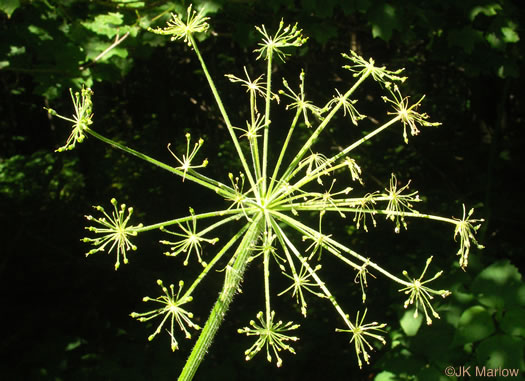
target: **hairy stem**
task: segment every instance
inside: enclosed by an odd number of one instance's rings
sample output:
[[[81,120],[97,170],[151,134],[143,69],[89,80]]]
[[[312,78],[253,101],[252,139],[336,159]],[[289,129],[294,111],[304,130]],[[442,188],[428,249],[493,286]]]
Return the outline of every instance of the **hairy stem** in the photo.
[[[199,276],[195,280],[192,284],[186,291],[183,298],[190,296],[193,291],[202,280],[209,272],[212,269],[216,262],[218,262],[229,249],[243,234],[249,228],[249,223],[247,223],[238,233],[229,240],[226,244],[214,257],[203,270]]]
[[[225,315],[235,294],[239,288],[249,258],[251,253],[251,247],[256,240],[262,229],[261,224],[262,214],[258,214],[252,221],[240,244],[235,253],[236,260],[231,267],[227,267],[224,285],[222,290],[190,355],[179,377],[178,381],[188,381],[192,380],[201,362],[202,362]]]

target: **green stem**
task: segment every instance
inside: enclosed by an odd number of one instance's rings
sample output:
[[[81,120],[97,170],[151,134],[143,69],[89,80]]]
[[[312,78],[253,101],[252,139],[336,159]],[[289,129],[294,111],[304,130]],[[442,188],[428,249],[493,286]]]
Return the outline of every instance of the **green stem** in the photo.
[[[213,267],[223,256],[229,249],[242,235],[249,227],[249,223],[246,223],[240,231],[229,240],[226,244],[215,256],[207,265],[187,290],[182,298],[190,296],[193,291],[202,280],[209,272]]]
[[[337,154],[332,157],[313,171],[312,172],[312,176],[316,172],[322,171],[326,167],[336,161],[340,158],[347,154],[357,147],[370,139],[392,125],[401,119],[401,115],[399,115],[389,121],[376,129],[362,138],[358,140]]]
[[[357,147],[370,139],[392,125],[396,122],[402,118],[399,115],[394,118],[376,129],[362,138],[358,140],[337,154],[332,157],[314,170],[307,176],[304,177],[290,188],[290,191],[282,193],[277,193],[278,197],[269,201],[273,202],[278,201],[284,198],[289,194],[295,189],[300,189],[306,184],[316,179],[323,174],[323,170],[329,165],[333,163]],[[297,172],[288,170],[287,173],[287,178],[290,179]]]
[[[263,254],[264,279],[265,299],[265,308],[266,322],[269,322],[271,318],[271,314],[270,291],[270,273],[269,269],[270,249],[265,247]],[[270,228],[271,222],[268,215],[266,215],[266,231],[271,232]]]
[[[257,136],[250,139],[250,144],[252,159],[254,166],[254,172],[257,180],[261,179],[261,170],[259,154],[258,141]],[[257,120],[255,113],[256,105],[256,96],[255,91],[250,91],[250,106],[251,120],[252,128],[256,128]]]
[[[309,265],[307,260],[301,255],[297,249],[293,244],[287,237],[279,226],[276,223],[275,226],[276,232],[278,236],[282,243],[281,244],[289,247],[297,258],[301,261],[306,268],[309,273],[316,282],[323,292],[327,299],[329,299],[332,304],[336,310],[346,323],[351,327],[353,327],[352,323],[349,321],[347,316],[337,302],[334,297],[325,285],[325,284],[316,273]]]
[[[282,148],[277,162],[273,173],[270,185],[268,190],[268,194],[271,194],[274,185],[284,156],[292,135],[299,118],[301,114],[301,111],[298,107],[298,109],[290,127],[288,134]],[[279,185],[281,184],[280,180],[278,184]]]
[[[318,204],[299,203],[295,204],[287,205],[278,209],[281,211],[289,210],[304,211],[318,211],[321,209],[326,211],[345,212],[364,213],[374,215],[380,214],[384,215],[428,219],[457,225],[460,221],[450,218],[434,215],[416,212],[395,211],[391,211],[376,209],[368,209],[344,207],[328,207],[323,204]],[[338,205],[337,200],[333,200],[337,206]],[[340,201],[346,201],[345,199]]]
[[[248,260],[252,252],[251,247],[256,240],[262,229],[260,225],[262,218],[262,214],[260,214],[250,222],[250,225],[235,253],[236,259],[232,267],[227,267],[224,285],[222,290],[198,339],[179,377],[178,381],[188,381],[192,380],[199,366],[203,360],[222,321],[229,307],[234,295],[238,290],[245,271]]]
[[[106,137],[85,126],[84,131],[92,136],[114,147],[148,162],[170,172],[195,182],[227,198],[234,197],[235,191],[226,185],[202,175],[198,174],[194,171],[189,171],[185,173],[178,169],[170,166],[149,156],[135,150]]]
[[[284,182],[289,180],[289,175],[295,168],[307,152],[310,147],[314,144],[320,134],[328,124],[339,109],[343,104],[346,99],[354,92],[365,79],[370,75],[371,71],[367,70],[352,87],[351,89],[347,91],[337,104],[334,107],[326,118],[321,123],[303,146],[288,168],[282,178]]]
[[[202,68],[211,90],[220,111],[237,152],[244,169],[253,189],[258,198],[258,192],[255,192],[256,186],[256,182],[255,182],[244,155],[237,138],[232,124],[225,109],[221,98],[216,88],[213,80],[209,72],[202,56],[198,48],[194,38],[190,35],[189,37],[191,45],[194,49]]]
[[[269,127],[271,122],[270,117],[270,107],[272,94],[271,91],[272,64],[273,50],[269,48],[267,58],[268,63],[267,66],[267,89],[265,109],[265,121],[263,137],[263,161],[262,176],[263,180],[262,185],[262,194],[265,195],[266,193],[267,180],[266,177],[267,173],[268,151]]]
[[[411,283],[399,278],[380,267],[380,266],[347,247],[334,240],[327,236],[325,236],[325,244],[320,244],[331,253],[355,269],[361,268],[340,254],[333,250],[328,246],[325,245],[329,244],[335,247],[359,260],[363,263],[367,263],[367,265],[394,281],[405,286],[409,286],[413,283]],[[317,233],[320,234],[317,231],[288,216],[272,210],[272,215],[303,234],[307,234],[313,236]]]
[[[184,222],[189,221],[193,219],[201,219],[215,217],[221,217],[230,214],[237,214],[242,213],[237,209],[231,209],[229,210],[224,210],[192,215],[170,220],[150,225],[144,226],[140,228],[135,228],[134,231],[138,233],[149,231],[157,229],[175,224]],[[258,208],[253,208],[254,210],[258,210]],[[231,217],[228,220],[228,221],[233,218]],[[237,216],[232,217],[237,218]],[[248,210],[251,211],[251,209]]]

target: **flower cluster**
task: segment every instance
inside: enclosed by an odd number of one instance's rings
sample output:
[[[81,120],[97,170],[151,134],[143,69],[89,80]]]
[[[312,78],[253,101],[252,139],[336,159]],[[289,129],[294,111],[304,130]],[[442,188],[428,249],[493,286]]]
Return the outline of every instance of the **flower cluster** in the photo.
[[[460,240],[460,247],[457,254],[460,257],[459,262],[461,268],[465,269],[468,264],[468,257],[470,252],[471,242],[479,249],[483,249],[485,247],[478,243],[475,237],[475,234],[481,225],[478,223],[485,221],[482,219],[470,219],[475,209],[470,209],[468,215],[466,214],[465,205],[463,205],[463,218],[457,222],[456,227],[454,234],[454,240],[459,234]]]
[[[192,5],[190,5],[187,10],[187,15],[186,22],[183,21],[182,17],[176,14],[171,14],[172,18],[168,22],[168,26],[164,28],[148,28],[148,31],[158,34],[165,35],[172,35],[171,40],[173,41],[181,39],[190,46],[192,45],[190,37],[196,33],[203,33],[207,31],[209,27],[207,21],[209,18],[204,16],[202,11],[197,12],[192,9]]]
[[[398,115],[403,123],[404,129],[403,135],[405,143],[408,143],[408,137],[406,127],[410,126],[410,132],[412,136],[418,135],[420,132],[416,125],[420,125],[426,127],[438,126],[442,124],[438,122],[430,122],[426,120],[430,117],[425,113],[418,113],[417,110],[424,98],[424,95],[415,103],[409,107],[409,97],[402,97],[399,88],[396,84],[388,84],[387,88],[392,96],[392,99],[385,96],[384,95],[383,100],[392,104],[395,110],[394,115]]]
[[[283,48],[294,47],[300,47],[309,39],[302,36],[302,30],[298,28],[296,23],[293,27],[289,25],[285,27],[283,19],[281,20],[277,32],[272,36],[267,32],[265,26],[257,27],[256,28],[263,37],[263,41],[259,44],[260,48],[254,51],[259,53],[258,59],[262,57],[269,59],[274,52],[284,63],[285,59],[289,54],[282,51]]]
[[[133,209],[112,199],[114,210],[110,215],[100,206],[94,208],[104,216],[98,218],[86,216],[93,225],[87,228],[98,237],[83,240],[95,246],[87,255],[102,251],[117,251],[117,269],[121,258],[127,263],[126,252],[137,249],[130,239],[140,233],[156,229],[176,239],[159,241],[169,247],[168,256],[186,255],[183,264],[187,265],[192,254],[203,267],[184,293],[182,280],[176,293],[174,284],[166,287],[158,280],[164,294],[156,298],[145,297],[144,302],[155,302],[158,309],[130,315],[142,322],[161,317],[160,323],[149,339],[156,337],[167,324],[172,350],[179,348],[174,329],[177,324],[187,338],[191,337],[189,328],[200,330],[186,306],[193,298],[192,293],[209,274],[221,274],[224,278],[222,288],[181,375],[181,379],[191,379],[207,351],[234,297],[240,290],[248,263],[254,263],[253,268],[263,268],[264,309],[238,333],[256,337],[255,343],[244,352],[248,361],[265,348],[267,360],[282,366],[282,351],[296,353],[289,343],[300,339],[288,333],[299,329],[299,323],[276,321],[272,305],[274,264],[291,285],[276,295],[292,298],[306,318],[308,305],[305,296],[314,296],[331,305],[346,327],[337,331],[350,333],[359,366],[368,363],[373,346],[371,339],[384,344],[382,334],[385,324],[365,321],[367,310],[352,323],[323,278],[323,262],[327,256],[347,268],[361,292],[360,303],[367,303],[366,289],[374,277],[383,276],[401,286],[400,292],[408,296],[403,306],[415,305],[415,316],[422,310],[429,325],[439,315],[430,303],[435,295],[446,297],[449,291],[432,289],[428,284],[442,275],[440,270],[430,279],[423,280],[432,258],[428,259],[420,278],[411,278],[405,270],[402,277],[390,272],[370,257],[359,254],[322,223],[331,215],[348,223],[347,216],[352,214],[353,230],[376,226],[376,216],[381,215],[394,222],[396,234],[408,228],[407,219],[425,219],[449,223],[455,227],[454,238],[460,239],[460,267],[466,267],[472,243],[481,248],[475,237],[479,220],[471,218],[473,211],[463,212],[462,220],[422,213],[414,207],[420,200],[418,191],[409,191],[410,180],[402,187],[393,173],[385,190],[360,191],[353,185],[364,184],[362,170],[355,160],[353,151],[393,125],[402,126],[404,139],[408,144],[407,129],[414,136],[419,133],[418,126],[438,126],[428,120],[428,115],[418,111],[424,96],[411,106],[398,87],[407,78],[400,75],[403,69],[392,71],[353,52],[342,56],[351,63],[342,67],[352,72],[355,80],[347,89],[328,99],[323,107],[315,105],[305,93],[305,71],[299,74],[299,91],[294,91],[285,78],[282,82],[283,88],[276,90],[272,77],[275,55],[284,62],[292,47],[301,47],[307,40],[297,26],[280,23],[275,34],[270,34],[264,25],[255,29],[264,37],[255,53],[266,61],[266,75],[250,75],[245,67],[245,79],[227,74],[231,83],[246,87],[250,111],[247,117],[233,123],[193,36],[208,30],[208,17],[189,6],[186,19],[174,14],[167,27],[149,30],[188,43],[197,57],[239,161],[234,174],[226,169],[227,178],[216,180],[202,174],[209,160],[194,164],[204,139],[192,142],[189,132],[185,134],[186,153],[177,155],[168,147],[176,162],[172,165],[164,163],[92,131],[91,89],[84,89],[73,97],[76,114],[73,119],[61,117],[73,124],[73,132],[62,150],[72,148],[88,134],[114,147],[178,176],[184,181],[196,183],[217,195],[227,205],[217,210],[198,213],[191,207],[189,215],[146,226],[129,224]],[[368,80],[375,80],[388,95],[383,100],[394,107],[394,112],[385,111],[377,118],[379,125],[370,127],[354,142],[340,141],[336,151],[323,152],[316,143],[338,113],[351,118],[346,123],[357,129],[367,121],[357,108],[361,105],[354,97],[358,88]],[[272,109],[280,105],[280,95],[291,102],[283,108],[291,113],[289,127],[282,142],[270,139]],[[203,254],[204,244],[219,246],[214,255]],[[231,235],[226,239],[208,238],[217,231],[217,236]],[[306,126],[301,135],[297,137],[297,129]],[[257,106],[264,102],[264,112]]]
[[[256,342],[250,348],[245,351],[246,360],[249,360],[262,349],[266,348],[267,360],[271,363],[272,357],[270,347],[277,360],[276,364],[279,368],[282,364],[282,360],[278,353],[284,349],[295,354],[294,349],[285,342],[290,341],[296,341],[300,339],[295,336],[289,336],[283,332],[299,329],[299,325],[292,322],[283,323],[282,321],[274,322],[275,315],[275,311],[273,311],[266,317],[261,310],[257,315],[258,323],[253,320],[250,321],[250,327],[245,327],[237,331],[250,336],[258,336]]]
[[[398,182],[396,176],[392,173],[389,186],[386,190],[386,194],[382,195],[387,198],[388,204],[386,208],[387,218],[395,222],[395,232],[399,234],[401,225],[407,230],[407,224],[404,217],[406,211],[414,211],[412,202],[420,202],[420,199],[417,191],[410,193],[402,193],[409,188],[410,181],[404,186],[398,189]]]
[[[209,160],[205,159],[200,165],[192,165],[192,161],[203,144],[205,140],[199,139],[197,143],[195,143],[193,148],[190,153],[191,134],[187,133],[186,136],[187,143],[186,146],[186,154],[182,155],[182,158],[177,157],[170,149],[170,144],[168,144],[168,149],[172,155],[177,161],[181,166],[175,167],[183,171],[182,181],[184,181],[186,177],[187,171],[198,168],[203,168],[207,166]]]
[[[161,307],[155,309],[144,313],[138,313],[134,312],[129,315],[142,322],[145,322],[160,316],[164,316],[154,333],[149,336],[148,340],[153,340],[156,335],[160,333],[166,321],[170,320],[170,326],[168,332],[171,339],[171,348],[173,352],[178,348],[178,343],[174,334],[175,321],[179,327],[185,334],[185,338],[190,339],[191,335],[187,328],[192,328],[196,330],[202,329],[198,325],[192,322],[193,314],[182,307],[184,305],[192,301],[192,297],[185,294],[180,296],[184,284],[183,280],[179,282],[177,294],[175,294],[174,285],[170,283],[169,290],[164,286],[162,280],[157,280],[157,284],[162,288],[164,295],[156,298],[144,297],[142,301],[147,302],[151,301],[161,305]]]
[[[387,324],[375,322],[363,324],[367,312],[366,308],[360,320],[359,319],[359,311],[357,314],[355,324],[350,323],[347,319],[347,324],[349,325],[349,329],[336,329],[336,332],[347,332],[352,334],[350,342],[354,342],[359,367],[362,368],[363,363],[361,357],[361,355],[363,359],[368,365],[370,356],[368,351],[373,349],[372,345],[367,341],[367,337],[375,339],[383,344],[387,343],[379,333],[372,333],[375,332],[384,332],[383,328],[385,328]]]
[[[430,314],[435,318],[440,318],[438,313],[435,311],[430,302],[433,298],[433,295],[438,295],[444,298],[451,294],[446,290],[434,290],[424,285],[441,276],[442,271],[437,272],[432,278],[422,281],[423,278],[432,260],[432,256],[427,259],[425,267],[421,275],[418,279],[411,279],[408,275],[407,270],[403,271],[403,275],[410,281],[410,284],[399,290],[409,296],[404,304],[404,308],[415,303],[415,307],[414,318],[417,318],[418,314],[419,306],[423,309],[426,319],[427,324],[430,325],[432,321]]]
[[[187,253],[186,257],[184,261],[184,265],[187,266],[189,262],[189,256],[194,251],[199,263],[201,263],[204,267],[208,264],[201,259],[202,246],[202,242],[206,242],[213,245],[218,241],[218,238],[208,239],[202,237],[206,231],[197,232],[197,223],[194,210],[190,207],[191,221],[191,226],[189,221],[185,222],[185,227],[179,223],[178,224],[183,233],[172,232],[163,227],[159,228],[163,231],[172,235],[184,238],[179,241],[175,242],[165,240],[161,240],[160,243],[172,246],[170,251],[165,253],[165,255],[172,256],[176,256],[182,252]]]
[[[86,227],[86,229],[96,234],[101,235],[95,238],[83,238],[82,242],[90,243],[96,247],[88,252],[86,256],[93,254],[100,251],[105,251],[109,245],[108,254],[116,248],[117,253],[117,259],[115,265],[115,271],[120,267],[120,258],[122,255],[124,264],[128,263],[126,252],[130,250],[137,250],[136,246],[132,244],[129,237],[137,236],[138,230],[144,226],[141,224],[134,226],[127,226],[133,211],[132,207],[126,208],[126,204],[121,204],[119,209],[116,199],[110,200],[114,210],[111,215],[107,214],[102,206],[95,206],[94,209],[103,214],[103,217],[96,218],[90,215],[85,216],[88,221],[94,222],[97,226]]]
[[[77,143],[82,143],[86,136],[86,129],[93,123],[92,120],[93,116],[92,109],[93,106],[91,98],[93,94],[92,90],[89,88],[82,87],[81,91],[74,92],[70,88],[70,93],[74,106],[75,112],[72,118],[65,117],[58,114],[54,109],[46,108],[46,109],[50,115],[55,116],[72,123],[72,131],[65,145],[57,149],[56,152],[61,152],[74,149]]]

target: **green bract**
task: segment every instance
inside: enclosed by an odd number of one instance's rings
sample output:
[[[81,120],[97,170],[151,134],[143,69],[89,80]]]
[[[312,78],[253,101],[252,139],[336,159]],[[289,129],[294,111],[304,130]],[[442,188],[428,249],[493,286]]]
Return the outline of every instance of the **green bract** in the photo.
[[[297,26],[287,26],[282,22],[273,36],[264,26],[256,28],[263,36],[257,58],[266,60],[266,75],[252,75],[244,68],[244,79],[228,73],[230,81],[247,88],[250,112],[246,119],[233,123],[193,35],[208,30],[207,19],[189,7],[186,19],[175,15],[166,28],[151,31],[182,39],[193,47],[225,124],[242,169],[239,174],[230,173],[223,179],[213,180],[202,173],[208,162],[193,163],[204,141],[200,139],[192,145],[190,135],[186,133],[186,151],[180,155],[170,151],[176,159],[171,164],[166,164],[105,137],[91,129],[90,108],[77,98],[73,98],[78,117],[73,120],[74,130],[94,137],[181,177],[182,181],[195,182],[215,193],[226,205],[217,211],[196,212],[190,207],[190,215],[156,224],[127,226],[131,211],[125,217],[125,205],[118,209],[110,216],[98,207],[105,217],[88,219],[103,227],[88,228],[97,238],[84,239],[98,247],[89,253],[102,250],[111,244],[110,249],[117,248],[117,269],[121,254],[127,264],[126,250],[135,248],[129,241],[129,237],[154,229],[167,233],[170,240],[160,241],[171,248],[165,255],[174,256],[185,254],[184,264],[196,260],[204,267],[184,293],[180,282],[176,295],[172,284],[169,291],[159,282],[165,295],[147,301],[157,302],[161,306],[148,312],[131,314],[142,321],[164,316],[151,338],[158,334],[168,318],[171,322],[170,334],[172,350],[178,347],[174,323],[178,324],[186,337],[190,337],[187,327],[199,329],[190,319],[194,316],[183,308],[201,281],[214,270],[225,269],[223,286],[180,377],[181,381],[191,379],[205,355],[231,302],[243,279],[247,262],[262,261],[265,303],[248,326],[238,331],[249,336],[256,336],[255,342],[245,353],[247,361],[265,347],[268,361],[276,360],[279,367],[283,361],[279,354],[283,349],[295,353],[287,342],[299,340],[297,336],[289,336],[288,331],[299,333],[297,323],[276,321],[271,299],[277,294],[270,281],[275,265],[291,285],[277,295],[295,298],[303,315],[307,316],[308,298],[318,297],[330,304],[345,327],[336,331],[350,333],[355,346],[358,364],[368,363],[372,346],[368,341],[372,339],[384,344],[381,334],[385,325],[375,322],[365,323],[366,312],[352,311],[355,321],[341,308],[330,288],[323,280],[321,261],[329,255],[341,262],[362,292],[362,302],[366,303],[366,289],[371,277],[384,276],[401,286],[401,291],[408,295],[405,307],[413,304],[422,309],[430,325],[429,311],[434,318],[440,316],[431,305],[432,295],[448,296],[448,291],[431,289],[427,284],[441,273],[428,280],[422,280],[430,263],[429,259],[420,278],[412,279],[404,272],[406,279],[391,273],[379,264],[348,247],[346,237],[337,237],[323,226],[323,219],[330,217],[343,219],[366,231],[376,224],[376,215],[383,215],[394,223],[395,233],[408,226],[406,220],[410,218],[427,219],[449,223],[455,227],[454,236],[460,235],[460,266],[466,267],[471,242],[478,227],[472,225],[471,212],[460,220],[417,212],[414,204],[420,200],[417,191],[407,192],[409,182],[402,186],[393,173],[387,190],[364,193],[339,184],[347,180],[360,187],[362,169],[351,155],[354,150],[387,128],[394,129],[407,141],[407,124],[413,136],[419,133],[418,127],[438,125],[427,121],[428,115],[416,112],[423,98],[411,106],[408,97],[402,97],[398,84],[404,81],[400,70],[392,71],[376,66],[372,59],[366,60],[353,51],[342,56],[351,62],[344,67],[354,73],[355,80],[342,93],[338,90],[326,96],[326,104],[317,106],[306,98],[305,72],[300,73],[298,91],[284,79],[282,89],[274,90],[274,56],[284,61],[291,48],[300,46],[307,41]],[[394,105],[395,113],[385,110],[374,118],[385,122],[355,142],[343,142],[343,148],[336,154],[316,152],[315,143],[337,113],[350,116],[350,123],[358,128],[365,118],[356,108],[357,101],[351,97],[366,80],[377,81],[388,96],[384,100]],[[289,124],[285,139],[273,147],[274,157],[269,155],[271,126],[282,127]],[[289,150],[296,130],[304,122],[310,137],[294,153]],[[279,105],[280,96],[289,103],[283,106],[292,113],[289,119],[271,120],[272,108]],[[213,237],[214,230],[226,224],[237,225],[233,236],[220,239]],[[310,223],[312,214],[316,214],[318,222]],[[216,253],[211,256],[211,243]]]

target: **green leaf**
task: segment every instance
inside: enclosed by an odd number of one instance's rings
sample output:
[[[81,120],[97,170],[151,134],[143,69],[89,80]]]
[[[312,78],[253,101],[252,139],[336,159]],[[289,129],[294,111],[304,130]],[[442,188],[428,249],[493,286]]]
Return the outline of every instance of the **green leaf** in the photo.
[[[364,13],[371,7],[370,0],[346,0],[342,2],[341,1],[339,5],[342,9],[344,14],[347,15],[354,14],[352,13],[359,12]]]
[[[53,40],[53,37],[45,30],[37,26],[33,25],[29,25],[28,28],[29,32],[33,34],[37,35],[38,38],[43,41],[46,40]]]
[[[476,350],[477,361],[479,365],[479,369],[483,367],[492,369],[499,368],[506,368],[523,369],[524,365],[524,341],[518,338],[504,335],[495,335],[480,343]]]
[[[474,48],[476,44],[480,43],[483,39],[482,32],[473,28],[469,26],[467,26],[460,29],[451,29],[448,34],[448,41],[451,46],[456,46],[461,48],[467,53],[471,53]]]
[[[462,345],[474,342],[479,341],[491,335],[495,330],[493,320],[489,312],[483,307],[478,305],[469,308],[461,315],[454,340],[455,344]]]
[[[501,38],[500,39],[496,33],[488,33],[485,37],[487,41],[493,49],[498,49],[503,50],[505,46]]]
[[[431,381],[451,381],[451,377],[446,376],[443,371],[443,368],[436,369],[436,367],[431,367],[427,366],[427,367],[422,368],[422,370],[417,374],[418,380]]]
[[[485,306],[500,309],[514,305],[525,306],[525,285],[522,281],[521,275],[516,267],[507,260],[503,260],[495,263],[485,269],[476,277],[472,283],[472,290],[477,296],[479,302]]]
[[[497,69],[497,73],[498,77],[503,78],[517,78],[519,77],[520,69],[516,62],[513,60],[504,60],[503,64]]]
[[[68,343],[65,349],[66,352],[71,351],[79,347],[83,344],[85,344],[85,340],[80,338],[76,338],[78,339],[71,341],[73,342]]]
[[[20,5],[20,0],[2,0],[0,3],[0,11],[2,11],[7,14],[7,17],[10,18],[12,14]]]
[[[480,13],[490,17],[490,16],[494,16],[498,14],[498,12],[502,10],[501,4],[493,3],[492,4],[480,5],[475,7],[471,9],[469,17],[472,22]]]
[[[87,59],[92,60],[96,58],[100,54],[106,50],[111,44],[110,42],[103,41],[96,39],[92,39],[84,46],[86,57]],[[119,46],[112,49],[107,52],[100,61],[105,61],[114,56],[118,56],[122,58],[126,58],[128,54],[128,50]]]
[[[418,313],[418,316],[414,318],[414,310],[409,310],[411,311],[406,311],[400,321],[400,325],[407,336],[415,336],[420,328],[423,321],[423,315]]]
[[[376,376],[374,379],[374,381],[394,381],[398,379],[396,375],[396,374],[387,371],[383,371],[376,375]]]
[[[302,0],[302,8],[307,12],[311,12],[316,15],[316,17],[324,18],[328,18],[332,16],[334,9],[338,2],[333,0]]]
[[[502,260],[491,265],[482,271],[476,278],[473,283],[475,289],[476,282],[485,281],[489,281],[493,282],[497,286],[504,286],[516,282],[521,282],[522,277],[518,270],[515,266],[511,264],[509,260]]]
[[[216,1],[212,1],[208,0],[209,1],[204,1],[201,6],[196,7],[200,10],[201,10],[204,15],[208,15],[217,13],[222,7],[222,5]]]
[[[82,25],[88,29],[98,34],[104,35],[110,38],[113,37],[119,33],[119,29],[117,26],[121,25],[123,21],[123,14],[111,12],[105,15],[100,15],[96,16],[94,20],[90,21],[82,22]]]
[[[145,6],[145,2],[133,0],[112,0],[112,2],[117,4],[117,5],[121,7],[132,8],[142,8]]]
[[[507,43],[515,43],[519,41],[520,39],[518,34],[513,27],[502,27],[501,30],[503,36],[503,40]]]
[[[399,19],[396,13],[396,8],[386,2],[377,6],[372,7],[368,14],[368,18],[370,23],[372,27],[372,34],[374,38],[378,37],[386,41],[391,40],[393,29],[400,30],[400,24]]]
[[[500,323],[500,326],[503,331],[511,335],[516,336],[520,336],[525,338],[525,308],[514,308],[505,312],[505,313]]]
[[[308,30],[311,37],[321,44],[325,44],[327,42],[331,39],[337,37],[337,29],[334,25],[330,25],[326,23],[316,23],[309,26]]]
[[[450,351],[453,343],[456,332],[456,329],[451,325],[442,320],[435,320],[431,326],[423,324],[417,335],[411,338],[409,346],[410,349],[413,353],[428,359],[433,359],[434,362],[453,362],[458,354]],[[428,344],[432,342],[432,346]]]

